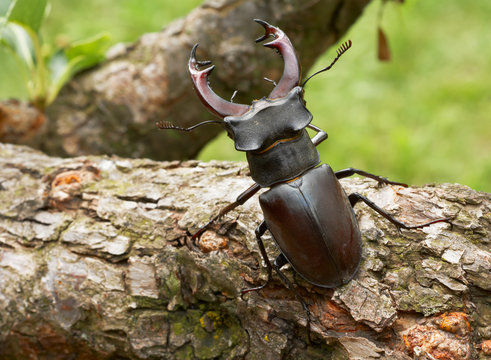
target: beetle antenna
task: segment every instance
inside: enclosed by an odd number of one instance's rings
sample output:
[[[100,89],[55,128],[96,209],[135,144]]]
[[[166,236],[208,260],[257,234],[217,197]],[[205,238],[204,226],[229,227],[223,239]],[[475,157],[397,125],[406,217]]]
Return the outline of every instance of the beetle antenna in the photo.
[[[337,49],[337,55],[330,65],[316,72],[310,76],[305,80],[301,86],[303,88],[308,81],[309,80],[314,76],[320,73],[328,70],[332,68],[333,66],[338,60],[352,45],[352,42],[353,41],[349,40],[345,42]]]
[[[213,123],[223,124],[226,122],[219,120],[209,120],[197,124],[187,128],[180,127],[173,124],[171,122],[165,121],[156,122],[156,126],[160,129],[164,130],[169,129],[188,132],[193,130],[198,127],[202,125]]]

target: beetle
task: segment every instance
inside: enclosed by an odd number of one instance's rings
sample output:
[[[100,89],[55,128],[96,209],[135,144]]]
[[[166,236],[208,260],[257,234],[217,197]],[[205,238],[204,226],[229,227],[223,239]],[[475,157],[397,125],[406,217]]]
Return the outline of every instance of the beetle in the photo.
[[[303,95],[307,81],[319,73],[330,69],[336,62],[352,45],[351,41],[345,42],[337,51],[337,55],[330,65],[311,75],[300,85],[300,65],[292,44],[282,30],[262,20],[255,19],[266,31],[256,42],[272,37],[264,46],[277,50],[284,59],[284,69],[281,78],[277,84],[270,80],[275,86],[268,96],[252,102],[250,106],[221,99],[209,86],[208,78],[215,65],[200,70],[201,66],[211,65],[211,61],[197,61],[196,56],[197,43],[192,49],[188,65],[189,72],[197,94],[206,108],[221,119],[205,121],[191,127],[183,128],[164,121],[157,124],[159,128],[183,131],[191,131],[202,125],[213,123],[222,125],[234,142],[236,150],[245,152],[254,184],[240,194],[234,202],[221,209],[219,213],[193,235],[193,239],[198,238],[214,221],[247,201],[262,188],[270,188],[258,197],[264,218],[255,231],[258,246],[267,268],[267,282],[257,287],[245,289],[241,293],[259,290],[269,284],[273,269],[299,300],[307,314],[307,327],[310,328],[310,312],[305,302],[280,270],[287,263],[307,281],[317,286],[327,288],[337,287],[350,281],[355,275],[360,265],[362,250],[361,233],[352,207],[361,200],[400,229],[416,229],[450,219],[443,218],[416,225],[408,225],[398,220],[364,196],[358,193],[346,194],[338,180],[356,174],[373,179],[382,184],[408,186],[358,169],[350,168],[334,172],[328,164],[321,164],[316,146],[328,138],[325,132],[311,123],[313,117],[306,107]],[[280,251],[274,262],[270,262],[261,237],[269,230]],[[311,139],[306,128],[314,130],[317,134]]]

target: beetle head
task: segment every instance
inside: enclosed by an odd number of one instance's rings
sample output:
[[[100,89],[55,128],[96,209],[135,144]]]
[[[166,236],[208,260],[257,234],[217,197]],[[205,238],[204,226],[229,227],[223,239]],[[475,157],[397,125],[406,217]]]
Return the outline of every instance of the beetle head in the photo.
[[[189,128],[181,128],[165,123],[160,126],[162,128],[189,131],[201,125],[211,123],[218,123],[226,129],[229,136],[234,140],[237,151],[260,151],[279,140],[297,136],[301,130],[310,124],[312,116],[305,106],[305,102],[303,98],[303,90],[307,81],[314,76],[331,68],[344,52],[351,48],[351,41],[344,42],[337,52],[337,56],[330,65],[313,74],[299,86],[300,76],[300,66],[294,49],[289,39],[282,30],[262,20],[256,19],[254,20],[265,29],[265,34],[255,41],[260,42],[272,37],[272,40],[264,44],[264,46],[277,50],[284,60],[284,67],[282,76],[278,84],[271,80],[276,85],[268,96],[253,102],[250,106],[236,103],[222,99],[209,86],[208,76],[214,69],[213,65],[201,70],[200,66],[210,65],[211,61],[200,61],[196,59],[197,43],[192,49],[188,65],[194,87],[200,99],[207,108],[213,113],[225,121],[206,121]]]

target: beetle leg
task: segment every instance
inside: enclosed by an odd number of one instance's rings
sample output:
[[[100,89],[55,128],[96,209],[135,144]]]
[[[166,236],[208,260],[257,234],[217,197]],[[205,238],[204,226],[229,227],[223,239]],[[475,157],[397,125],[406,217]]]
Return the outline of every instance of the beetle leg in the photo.
[[[281,253],[275,260],[273,268],[278,275],[282,281],[287,287],[294,295],[301,304],[306,314],[307,320],[306,326],[307,330],[307,334],[308,342],[311,342],[310,330],[311,318],[311,314],[307,304],[303,298],[296,290],[293,285],[287,277],[281,272],[280,268],[287,263],[287,260]]]
[[[262,221],[255,231],[256,239],[262,256],[267,268],[268,274],[267,280],[264,284],[257,287],[244,289],[240,291],[243,295],[249,292],[256,291],[260,290],[267,286],[271,279],[273,267],[276,271],[280,271],[281,267],[282,267],[288,263],[288,261],[285,256],[281,253],[278,255],[272,265],[268,257],[265,249],[264,244],[261,238],[268,229],[265,221]],[[285,275],[281,274],[280,276],[282,277]],[[288,281],[288,279],[285,280]]]
[[[261,290],[269,284],[272,276],[272,270],[274,269],[282,281],[293,294],[301,304],[306,314],[307,320],[307,334],[308,342],[311,342],[310,330],[311,318],[311,314],[306,302],[293,286],[289,279],[281,272],[280,268],[288,263],[286,257],[281,253],[275,260],[273,266],[270,262],[265,249],[264,244],[261,238],[268,228],[264,220],[256,229],[255,233],[257,242],[263,259],[267,267],[268,275],[266,282],[260,286],[241,290],[241,297],[245,294],[249,292]]]
[[[391,181],[386,178],[382,177],[366,172],[365,171],[353,168],[349,168],[341,170],[335,172],[336,179],[340,179],[351,176],[355,174],[356,174],[373,179],[382,184],[399,185],[399,186],[408,187],[408,185],[403,183]]]
[[[282,267],[288,263],[288,261],[285,256],[281,253],[277,256],[272,265],[271,264],[268,257],[263,243],[261,237],[267,229],[264,220],[256,230],[256,237],[261,254],[266,264],[268,273],[268,277],[265,283],[257,287],[244,289],[240,291],[243,295],[249,292],[256,291],[260,290],[267,286],[271,279],[273,267],[278,272]],[[264,225],[265,229],[262,228]],[[280,275],[283,276],[283,274]]]
[[[257,287],[249,288],[241,290],[241,296],[249,292],[256,291],[260,290],[267,286],[271,279],[273,267],[267,255],[263,242],[261,238],[268,229],[265,221],[262,221],[255,231],[256,238],[259,249],[262,257],[266,265],[267,269],[267,279],[265,283]]]
[[[307,127],[317,132],[317,134],[312,139],[312,143],[313,143],[315,147],[328,138],[328,134],[320,128],[312,124],[308,124]]]
[[[387,219],[390,222],[396,226],[398,230],[402,229],[416,229],[428,226],[432,224],[442,222],[446,222],[451,224],[450,218],[443,218],[430,221],[422,224],[414,225],[408,225],[399,221],[383,209],[364,196],[358,193],[353,193],[348,196],[348,198],[352,207],[361,200],[367,204],[371,208]]]
[[[248,200],[260,190],[260,184],[255,183],[237,197],[236,201],[227,205],[219,211],[218,215],[212,218],[204,225],[193,235],[191,239],[193,242],[200,237],[205,230],[215,221],[237,207],[244,204]]]
[[[276,257],[276,258],[273,264],[276,268],[280,269],[285,265],[289,262],[288,261],[285,256],[281,253]]]

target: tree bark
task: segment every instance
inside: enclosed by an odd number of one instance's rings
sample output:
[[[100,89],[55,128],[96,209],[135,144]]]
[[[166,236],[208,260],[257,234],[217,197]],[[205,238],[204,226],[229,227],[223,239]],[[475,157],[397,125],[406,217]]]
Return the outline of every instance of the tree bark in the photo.
[[[215,224],[195,247],[190,241],[190,234],[251,184],[246,164],[226,162],[160,162],[96,156],[67,159],[54,158],[21,146],[0,144],[0,359],[412,359],[483,359],[490,354],[491,322],[491,257],[490,250],[491,194],[477,192],[457,184],[428,185],[421,187],[378,186],[373,180],[354,178],[341,181],[347,193],[360,192],[407,223],[421,223],[438,217],[454,217],[452,224],[440,223],[418,230],[397,232],[393,225],[363,205],[355,206],[363,239],[363,258],[360,270],[350,283],[335,289],[321,289],[306,282],[287,267],[284,272],[308,304],[312,315],[312,344],[307,344],[306,315],[297,300],[276,277],[265,289],[240,297],[240,290],[263,283],[267,275],[255,241],[254,230],[262,218],[256,196]],[[271,259],[279,252],[267,236],[266,247]]]
[[[44,127],[35,122],[36,128],[28,135],[18,136],[16,141],[10,135],[7,140],[35,147],[53,155],[70,156],[93,154],[116,154],[127,157],[144,157],[162,160],[194,158],[203,146],[220,132],[221,127],[211,126],[200,129],[199,134],[182,134],[158,131],[155,126],[155,121],[166,120],[185,127],[213,117],[202,106],[193,90],[187,69],[190,48],[199,42],[198,58],[213,60],[217,67],[211,79],[214,90],[228,100],[236,89],[238,93],[235,101],[247,104],[270,93],[272,85],[262,78],[279,79],[283,68],[282,60],[275,52],[258,45],[253,41],[265,31],[252,20],[258,17],[282,28],[291,39],[298,53],[305,73],[322,53],[339,39],[361,14],[369,0],[268,1],[264,0],[209,0],[182,19],[175,21],[158,33],[144,34],[136,44],[115,46],[110,52],[108,61],[100,66],[77,77],[64,88],[56,100],[47,110]],[[2,135],[2,120],[0,115],[0,140]],[[24,127],[32,129],[31,122]]]

